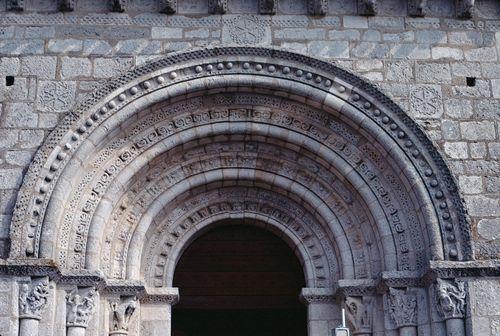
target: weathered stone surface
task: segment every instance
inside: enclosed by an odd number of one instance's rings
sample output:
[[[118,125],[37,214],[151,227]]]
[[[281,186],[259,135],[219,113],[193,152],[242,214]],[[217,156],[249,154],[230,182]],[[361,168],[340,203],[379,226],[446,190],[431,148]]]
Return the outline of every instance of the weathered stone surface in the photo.
[[[14,189],[19,188],[20,185],[22,180],[22,170],[21,168],[1,169],[0,167],[0,188],[3,189]]]
[[[32,104],[28,103],[7,103],[6,106],[5,126],[9,128],[36,128],[38,121],[38,115],[34,112]]]
[[[67,111],[74,103],[76,84],[75,82],[49,81],[41,81],[39,87],[39,91],[37,103],[38,110],[49,112],[60,112]]]
[[[130,58],[98,58],[94,60],[94,73],[93,73],[96,78],[107,78],[115,76],[129,69],[133,66],[133,60]]]
[[[485,239],[490,240],[500,239],[500,218],[496,218],[492,219],[483,219],[478,222],[477,226],[477,230],[480,236]]]
[[[460,125],[462,135],[464,139],[471,140],[492,140],[496,138],[495,129],[495,124],[490,121],[473,121],[471,122],[462,122]]]
[[[30,56],[26,57],[22,57],[20,71],[21,69],[21,75],[26,76],[36,76],[43,79],[54,79],[56,72],[57,58],[52,56]]]
[[[65,53],[78,52],[82,51],[83,46],[83,42],[80,40],[73,39],[69,39],[65,40],[56,39],[54,40],[50,40],[47,45],[48,51],[54,53]]]
[[[91,77],[91,70],[92,65],[90,60],[86,58],[67,57],[63,57],[61,60],[61,77],[66,79],[70,79],[80,77]]]
[[[445,63],[425,63],[417,62],[415,68],[416,78],[418,82],[427,83],[451,83],[451,73],[450,66]]]
[[[467,159],[468,157],[468,147],[466,142],[446,142],[444,145],[444,150],[447,155],[452,159]]]
[[[319,41],[317,42],[312,42],[308,44],[308,52],[316,55],[320,57],[329,58],[349,58],[349,47],[348,42],[338,41],[333,42],[325,41]]]

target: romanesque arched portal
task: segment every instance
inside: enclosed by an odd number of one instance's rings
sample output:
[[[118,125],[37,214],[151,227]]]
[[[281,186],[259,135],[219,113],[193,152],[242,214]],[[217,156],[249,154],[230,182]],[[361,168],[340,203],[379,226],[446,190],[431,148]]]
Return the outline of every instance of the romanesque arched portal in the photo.
[[[96,334],[99,329],[133,335],[151,335],[170,326],[170,307],[178,299],[172,284],[174,268],[186,246],[211,224],[231,218],[266,226],[292,246],[304,269],[307,283],[300,296],[309,309],[309,335],[326,335],[339,323],[339,306],[346,306],[351,328],[360,335],[389,332],[416,335],[418,329],[440,328],[464,334],[462,284],[440,279],[431,287],[436,277],[449,278],[453,272],[447,265],[472,259],[468,225],[455,183],[440,155],[418,126],[396,105],[372,85],[333,64],[307,56],[276,49],[249,47],[219,47],[174,54],[136,69],[106,83],[71,112],[51,134],[34,159],[20,192],[11,226],[11,260],[26,263],[25,267],[37,267],[40,280],[34,279],[26,293],[45,287],[46,276],[57,284],[55,300],[67,300],[68,313],[57,322],[71,335]],[[27,328],[38,328],[38,321],[26,315],[20,322]],[[72,315],[76,312],[85,313],[83,319]]]

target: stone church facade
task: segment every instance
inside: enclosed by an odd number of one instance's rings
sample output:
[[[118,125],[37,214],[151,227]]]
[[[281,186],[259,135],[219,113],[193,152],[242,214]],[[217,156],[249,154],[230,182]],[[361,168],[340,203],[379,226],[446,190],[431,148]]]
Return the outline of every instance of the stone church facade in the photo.
[[[183,303],[183,287],[175,279],[176,269],[189,246],[223,223],[260,229],[280,238],[297,260],[304,280],[295,297],[306,313],[305,327],[309,336],[332,335],[344,308],[352,335],[500,335],[500,3],[495,0],[346,0],[0,0],[0,336],[171,335],[176,306]],[[289,279],[282,275],[276,286]]]

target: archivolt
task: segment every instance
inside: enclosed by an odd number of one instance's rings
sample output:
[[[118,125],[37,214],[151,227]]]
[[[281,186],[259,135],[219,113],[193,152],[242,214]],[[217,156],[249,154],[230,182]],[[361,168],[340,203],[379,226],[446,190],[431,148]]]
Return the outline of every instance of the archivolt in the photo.
[[[11,257],[40,257],[57,259],[63,268],[104,268],[110,276],[140,278],[141,268],[154,283],[154,270],[173,227],[182,227],[183,220],[202,210],[196,207],[176,219],[166,220],[166,208],[173,213],[195,198],[194,190],[206,195],[235,187],[240,193],[251,186],[294,204],[312,219],[301,224],[308,231],[315,225],[322,233],[313,234],[328,237],[328,248],[336,254],[327,260],[324,241],[314,244],[325,258],[324,268],[341,262],[325,275],[330,278],[372,277],[381,270],[419,270],[428,259],[467,259],[471,257],[469,229],[455,183],[441,157],[419,128],[392,102],[369,84],[331,64],[301,55],[273,49],[240,47],[203,49],[169,56],[128,73],[106,85],[85,101],[57,127],[37,154],[20,191],[11,230],[12,244]],[[273,228],[285,224],[259,209],[253,216],[267,216]],[[98,256],[114,243],[111,260],[100,260]],[[307,246],[307,239],[291,234],[288,239]],[[302,247],[302,261],[310,260],[312,254]],[[259,200],[250,196],[239,199],[243,204]],[[186,227],[185,242],[195,233],[189,231],[195,226]],[[176,251],[164,265],[175,265]],[[232,210],[212,216],[230,216],[236,213]],[[205,209],[220,203],[203,201]],[[361,262],[365,271],[357,271],[353,265]],[[182,250],[182,245],[171,244],[173,249]]]

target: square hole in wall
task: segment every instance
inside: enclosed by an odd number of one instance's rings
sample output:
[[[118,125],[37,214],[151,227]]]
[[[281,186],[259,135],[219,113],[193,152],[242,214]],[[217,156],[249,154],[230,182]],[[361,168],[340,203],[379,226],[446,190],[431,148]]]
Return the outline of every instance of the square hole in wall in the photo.
[[[6,76],[5,79],[6,86],[10,86],[14,85],[14,76]]]
[[[474,87],[476,84],[476,78],[474,77],[466,77],[466,85],[470,87]]]

